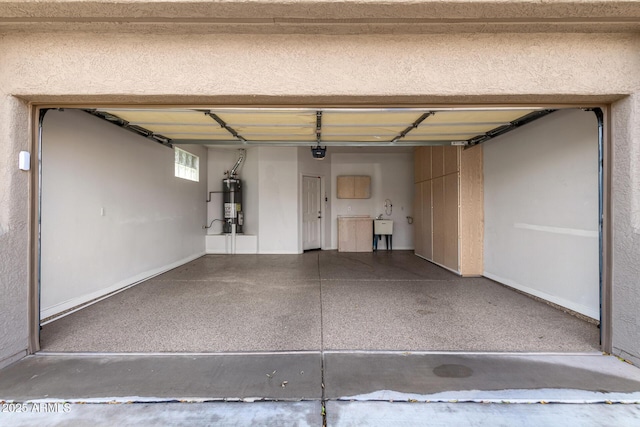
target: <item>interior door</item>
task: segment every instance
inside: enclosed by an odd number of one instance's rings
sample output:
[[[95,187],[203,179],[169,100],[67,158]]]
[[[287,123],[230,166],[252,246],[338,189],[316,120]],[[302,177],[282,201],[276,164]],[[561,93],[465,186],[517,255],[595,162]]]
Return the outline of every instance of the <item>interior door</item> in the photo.
[[[321,177],[303,176],[303,192],[302,190],[303,205],[302,209],[303,213],[303,250],[317,249],[321,249],[321,218],[322,214],[321,207]]]

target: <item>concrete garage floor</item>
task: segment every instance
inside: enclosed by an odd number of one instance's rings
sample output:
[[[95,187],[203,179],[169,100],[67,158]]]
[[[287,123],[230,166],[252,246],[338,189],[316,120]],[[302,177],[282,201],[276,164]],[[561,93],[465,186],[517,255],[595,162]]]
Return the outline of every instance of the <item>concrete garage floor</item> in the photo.
[[[324,251],[293,255],[208,255],[156,277],[84,309],[45,325],[41,332],[42,350],[50,352],[213,352],[343,350],[578,352],[598,351],[598,330],[596,326],[484,278],[462,278],[404,251],[351,254]]]
[[[609,425],[632,426],[640,424],[640,369],[599,352],[597,327],[486,279],[462,279],[405,251],[341,255],[335,252],[313,252],[292,256],[206,256],[44,326],[42,333],[43,351],[2,370],[0,374],[0,402],[18,403],[23,411],[0,412],[0,424],[17,426],[208,425],[382,426],[395,425],[472,426],[532,426],[562,424],[568,427]]]
[[[422,354],[394,352],[379,353],[371,352],[352,353],[321,352],[226,355],[40,355],[28,357],[2,371],[0,377],[0,401],[6,404],[0,414],[0,425],[25,426],[55,426],[78,425],[104,426],[165,425],[212,425],[235,426],[271,425],[320,426],[378,426],[401,425],[458,426],[539,426],[543,425],[586,426],[637,426],[640,422],[640,370],[611,356],[597,355],[450,354]]]

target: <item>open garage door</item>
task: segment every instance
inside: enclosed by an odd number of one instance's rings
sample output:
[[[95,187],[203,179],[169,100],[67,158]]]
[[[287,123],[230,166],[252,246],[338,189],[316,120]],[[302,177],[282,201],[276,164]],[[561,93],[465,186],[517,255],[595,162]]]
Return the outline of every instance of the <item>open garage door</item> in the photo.
[[[484,145],[485,244],[484,275],[495,280],[598,320],[600,315],[599,272],[599,236],[597,122],[596,116],[591,112],[579,110],[563,110]]]
[[[533,107],[433,108],[132,108],[70,109],[48,112],[43,125],[41,316],[48,349],[65,350],[84,332],[98,334],[83,351],[108,351],[109,344],[122,351],[153,351],[154,347],[121,348],[118,334],[141,325],[145,303],[158,302],[143,330],[197,330],[207,318],[207,331],[190,337],[191,342],[209,336],[208,343],[191,347],[183,341],[154,351],[251,351],[250,344],[234,345],[234,339],[250,328],[262,334],[252,350],[309,350],[330,342],[333,349],[364,349],[537,351],[597,349],[600,296],[599,124],[592,111]],[[302,180],[305,175],[321,179],[322,254],[302,254]],[[572,336],[505,346],[504,330],[516,323],[542,324],[552,318],[545,332],[564,328]],[[368,177],[367,191],[339,189],[339,177]],[[581,320],[518,293],[516,298],[498,296],[511,291],[505,285],[582,316]],[[340,221],[369,222],[370,226],[342,235]],[[212,317],[206,308],[188,299],[213,301],[220,317]],[[376,237],[375,217],[394,225]],[[474,336],[474,322],[489,324],[480,335]],[[287,341],[297,331],[316,338]],[[381,244],[384,234],[393,237],[393,249]],[[114,312],[116,306],[124,310],[109,321],[100,317]],[[88,312],[108,301],[119,301],[112,307]],[[554,342],[581,342],[570,349]],[[449,338],[456,334],[464,346],[458,347]],[[354,326],[345,337],[344,321]],[[233,326],[244,321],[252,328]],[[117,292],[118,296],[94,303]]]

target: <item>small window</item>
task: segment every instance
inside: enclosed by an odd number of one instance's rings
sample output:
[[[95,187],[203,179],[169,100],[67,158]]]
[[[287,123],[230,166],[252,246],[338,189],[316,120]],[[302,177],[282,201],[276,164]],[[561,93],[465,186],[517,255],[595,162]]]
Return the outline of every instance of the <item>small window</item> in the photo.
[[[175,176],[181,178],[198,182],[199,180],[199,157],[192,154],[186,151],[176,147],[175,150]]]

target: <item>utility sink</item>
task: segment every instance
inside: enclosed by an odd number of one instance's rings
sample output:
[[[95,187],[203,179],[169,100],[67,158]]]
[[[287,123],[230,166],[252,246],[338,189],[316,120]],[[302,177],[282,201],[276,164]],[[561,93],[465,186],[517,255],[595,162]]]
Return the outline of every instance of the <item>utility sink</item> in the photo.
[[[374,220],[374,234],[377,235],[389,235],[393,234],[393,220],[385,220],[382,219],[378,220]]]

